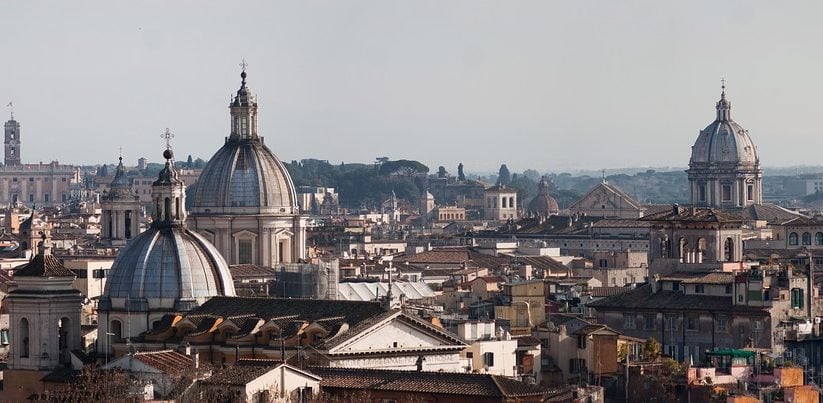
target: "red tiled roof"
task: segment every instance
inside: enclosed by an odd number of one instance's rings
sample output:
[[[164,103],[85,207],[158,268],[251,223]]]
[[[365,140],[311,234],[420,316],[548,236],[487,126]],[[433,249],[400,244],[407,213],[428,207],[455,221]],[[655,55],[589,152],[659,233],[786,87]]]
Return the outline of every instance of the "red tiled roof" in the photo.
[[[14,273],[14,277],[74,277],[77,275],[74,272],[66,268],[58,258],[50,254],[37,254],[29,262],[15,268]]]
[[[243,386],[265,374],[284,362],[277,360],[253,359],[244,359],[239,361],[234,365],[230,366],[218,371],[202,382],[209,384],[226,385],[237,386]]]
[[[314,367],[309,367],[311,372],[322,377],[320,384],[323,389],[362,390],[375,390],[414,393],[427,393],[464,396],[503,397],[512,398],[530,396],[541,396],[549,392],[544,388],[501,376],[481,374],[442,372],[385,370],[358,368]]]
[[[133,359],[137,360],[147,365],[157,369],[167,374],[180,372],[188,368],[193,368],[193,359],[185,355],[172,350],[162,350],[164,351],[142,352],[133,353]]]

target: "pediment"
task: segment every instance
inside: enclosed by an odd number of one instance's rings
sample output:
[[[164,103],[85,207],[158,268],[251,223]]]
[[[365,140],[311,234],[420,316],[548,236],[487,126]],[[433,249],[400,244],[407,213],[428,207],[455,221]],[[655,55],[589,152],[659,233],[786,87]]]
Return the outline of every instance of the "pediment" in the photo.
[[[423,349],[465,346],[464,342],[457,337],[447,332],[439,330],[433,326],[421,323],[419,319],[412,319],[401,312],[368,328],[360,330],[357,334],[344,335],[346,340],[329,350],[329,353],[365,353],[386,350]]]

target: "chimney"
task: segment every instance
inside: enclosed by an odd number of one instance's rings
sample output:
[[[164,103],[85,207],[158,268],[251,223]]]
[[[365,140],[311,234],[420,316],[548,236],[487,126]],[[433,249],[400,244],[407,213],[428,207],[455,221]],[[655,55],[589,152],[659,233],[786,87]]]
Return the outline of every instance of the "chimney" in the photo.
[[[672,214],[675,215],[679,215],[681,211],[678,203],[674,203],[672,207]]]

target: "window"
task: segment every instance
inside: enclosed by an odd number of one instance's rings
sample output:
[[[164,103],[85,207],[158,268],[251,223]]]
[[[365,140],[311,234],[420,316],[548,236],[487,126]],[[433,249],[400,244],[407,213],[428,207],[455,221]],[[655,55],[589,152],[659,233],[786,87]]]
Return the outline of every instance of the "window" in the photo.
[[[747,187],[747,200],[749,201],[753,201],[754,199],[754,194],[753,185],[749,184]]]
[[[22,318],[20,321],[20,357],[23,358],[29,357],[29,324],[27,318]]]
[[[34,178],[32,177],[31,176],[28,180],[30,181],[28,182],[34,182]]]
[[[602,268],[608,268],[608,259],[600,259],[599,262],[599,266]]]
[[[673,316],[667,316],[665,322],[665,330],[677,331],[677,317]]]
[[[666,345],[664,350],[665,354],[669,355],[672,359],[677,360],[678,360],[678,346],[676,345]]]
[[[656,319],[655,315],[651,314],[645,314],[644,317],[644,329],[647,330],[654,330],[655,328]]]
[[[794,232],[793,232],[789,234],[789,245],[798,245],[798,234]]]
[[[17,182],[18,180],[19,179],[15,177],[13,178],[12,179],[13,182]]]
[[[35,198],[34,194],[29,194],[29,202],[34,202],[34,198]]]
[[[569,360],[569,370],[570,374],[583,374],[586,370],[586,366],[585,359],[574,359],[574,358]]]
[[[697,316],[688,316],[686,319],[686,330],[693,331],[698,331],[699,329],[699,317]]]
[[[815,244],[818,245],[823,245],[823,232],[817,232],[815,235]]]
[[[727,202],[731,201],[731,185],[725,184],[727,185],[722,185],[722,201]]]
[[[802,245],[811,245],[811,234],[807,232],[804,232],[802,235]]]
[[[46,193],[42,196],[44,197],[44,202],[48,202],[50,201],[49,199],[49,195],[50,194]]]
[[[252,240],[238,240],[238,264],[252,264]]]
[[[716,328],[717,332],[721,332],[724,333],[728,331],[728,326],[727,319],[725,318],[718,318],[716,324]]]
[[[486,367],[493,367],[494,365],[494,353],[490,352],[487,352],[483,354],[483,365]]]
[[[731,294],[732,292],[732,286],[733,285],[729,284],[725,286],[725,293],[727,294]]]
[[[705,202],[706,200],[706,186],[705,184],[701,184],[698,188],[699,200],[701,202]]]
[[[633,314],[624,314],[624,329],[635,329],[635,315]]]
[[[578,335],[577,341],[577,345],[579,349],[586,349],[587,345],[587,343],[588,335],[584,334],[580,335]]]
[[[695,293],[701,294],[705,293],[705,288],[703,284],[698,284],[696,285],[695,286]]]
[[[466,354],[466,358],[471,359],[473,359],[473,352],[467,352]]]
[[[804,302],[804,290],[800,288],[793,288],[791,291],[791,304],[792,308],[797,309],[802,309]]]

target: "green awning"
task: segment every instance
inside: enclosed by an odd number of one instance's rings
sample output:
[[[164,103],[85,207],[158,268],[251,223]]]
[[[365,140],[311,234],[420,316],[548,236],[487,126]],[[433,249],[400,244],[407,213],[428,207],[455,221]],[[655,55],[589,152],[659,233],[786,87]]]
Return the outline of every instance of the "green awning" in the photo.
[[[745,358],[749,358],[754,357],[756,353],[753,351],[736,349],[726,348],[724,349],[717,349],[713,351],[706,352],[706,356],[728,356],[738,358],[740,357]]]

